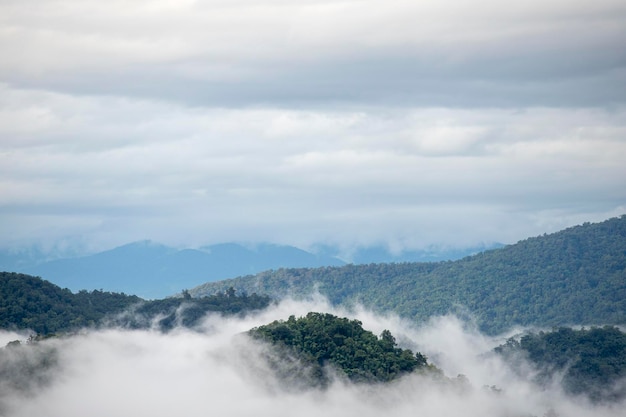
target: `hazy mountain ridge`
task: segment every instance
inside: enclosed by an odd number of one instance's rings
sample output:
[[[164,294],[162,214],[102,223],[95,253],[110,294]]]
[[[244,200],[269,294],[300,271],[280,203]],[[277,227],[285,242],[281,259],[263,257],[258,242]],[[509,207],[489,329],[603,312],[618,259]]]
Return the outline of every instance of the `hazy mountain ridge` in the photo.
[[[178,293],[183,289],[194,287],[206,281],[215,281],[282,268],[304,267],[340,266],[346,263],[341,257],[340,249],[330,246],[318,246],[309,252],[292,246],[264,243],[253,245],[246,245],[235,243],[223,243],[196,248],[178,249],[147,240],[132,243],[87,256],[62,257],[58,254],[49,254],[36,246],[20,250],[0,250],[0,270],[18,272],[42,277],[62,287],[66,287],[74,291],[95,289],[135,294],[147,298],[159,298]],[[350,258],[354,263],[393,262],[417,260],[455,259],[488,248],[484,245],[466,249],[432,248],[394,253],[387,248],[380,246],[358,248],[350,253]]]
[[[193,296],[205,295],[231,286],[239,290],[268,294],[278,298],[288,296],[305,297],[316,290],[336,304],[360,302],[379,311],[393,311],[413,320],[424,320],[431,316],[454,312],[473,315],[482,329],[491,333],[504,331],[516,325],[552,326],[582,324],[626,324],[626,215],[599,223],[579,225],[553,234],[530,238],[502,248],[484,252],[455,261],[432,263],[413,263],[350,265],[338,267],[283,269],[202,285],[191,290]]]
[[[488,250],[504,247],[505,245],[497,242],[487,243],[484,242],[470,247],[452,247],[436,245],[431,245],[421,249],[395,251],[384,245],[377,245],[363,246],[349,250],[340,250],[339,248],[327,245],[316,245],[311,252],[339,258],[347,263],[353,264],[388,263],[411,262],[434,262],[460,259],[464,257]]]
[[[10,256],[5,252],[4,257],[5,263],[9,268],[0,266],[0,270],[4,269],[42,277],[60,286],[74,291],[98,289],[136,294],[146,298],[160,298],[173,294],[207,280],[217,280],[282,267],[296,267],[330,265],[343,265],[341,260],[326,256],[318,256],[293,247],[265,244],[250,248],[235,244],[219,244],[196,249],[177,249],[149,241],[132,243],[92,255],[74,258],[59,259],[37,263],[35,257],[29,258],[32,264],[16,268],[15,262],[9,262]]]

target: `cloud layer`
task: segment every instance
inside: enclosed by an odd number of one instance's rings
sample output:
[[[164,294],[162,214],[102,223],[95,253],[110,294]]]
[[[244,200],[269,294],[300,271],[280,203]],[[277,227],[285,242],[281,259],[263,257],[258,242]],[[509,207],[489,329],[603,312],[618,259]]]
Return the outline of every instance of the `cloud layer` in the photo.
[[[127,95],[174,99],[198,105],[219,105],[305,103],[312,101],[365,102],[391,102],[432,106],[465,105],[547,105],[584,106],[623,102],[623,95],[614,86],[624,83],[626,55],[621,47],[625,32],[626,7],[619,0],[585,1],[536,0],[513,6],[489,0],[427,2],[395,1],[387,4],[369,0],[351,1],[301,1],[296,4],[282,1],[158,1],[134,0],[130,2],[62,1],[31,1],[25,2],[9,1],[3,3],[4,28],[1,45],[8,59],[3,66],[2,78],[13,84],[70,90],[77,93]]]
[[[0,226],[4,232],[0,246],[41,242],[52,243],[69,238],[97,250],[145,237],[180,245],[261,240],[305,246],[320,242],[349,246],[380,243],[399,248],[437,244],[461,246],[494,241],[510,243],[525,237],[623,213],[626,206],[626,171],[621,156],[626,153],[625,63],[626,7],[618,0],[590,2],[534,1],[513,5],[483,0],[438,2],[310,1],[143,1],[28,1],[4,1],[0,7],[0,50],[5,58],[0,69]]]
[[[369,387],[336,382],[327,391],[286,389],[276,381],[262,359],[264,347],[250,342],[239,334],[251,327],[293,314],[302,315],[311,310],[347,314],[342,311],[333,311],[318,301],[306,303],[287,302],[259,316],[241,320],[209,318],[202,332],[182,330],[165,335],[156,332],[111,330],[87,333],[64,339],[40,342],[58,347],[59,357],[51,383],[25,397],[5,392],[0,398],[12,417],[48,414],[72,417],[82,415],[87,411],[95,416],[122,416],[141,415],[168,416],[177,413],[193,416],[214,413],[231,416],[247,415],[298,416],[375,416],[385,412],[400,416],[422,414],[433,416],[461,415],[472,416],[497,415],[545,415],[551,410],[559,415],[618,417],[622,409],[619,404],[592,406],[582,400],[564,397],[557,388],[542,391],[515,375],[497,358],[484,354],[503,340],[474,333],[454,317],[438,318],[418,329],[395,317],[380,317],[363,310],[349,315],[363,321],[365,328],[379,334],[384,329],[390,329],[400,342],[425,353],[450,377],[463,373],[468,382],[464,384],[451,384],[416,375],[385,387]],[[497,385],[500,393],[482,386]]]

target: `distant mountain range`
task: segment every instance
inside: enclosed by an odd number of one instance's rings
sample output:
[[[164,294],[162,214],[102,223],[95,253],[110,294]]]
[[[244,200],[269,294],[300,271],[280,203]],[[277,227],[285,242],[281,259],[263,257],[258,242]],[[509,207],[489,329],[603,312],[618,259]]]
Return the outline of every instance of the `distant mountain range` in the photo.
[[[195,249],[177,249],[150,241],[139,241],[87,256],[52,259],[36,247],[18,251],[0,251],[0,271],[20,272],[41,277],[59,286],[74,291],[99,289],[138,295],[147,299],[161,298],[204,283],[283,268],[334,266],[346,265],[346,261],[339,258],[339,250],[329,246],[319,246],[313,253],[291,246],[276,245],[267,243],[250,246],[233,243],[218,244]],[[372,247],[362,248],[351,254],[350,261],[358,264],[388,262],[429,261],[458,258],[487,249],[487,245],[463,250],[452,249],[412,251],[395,254],[382,247]]]
[[[393,311],[409,319],[423,321],[434,315],[443,315],[451,312],[473,318],[484,332],[495,333],[505,331],[516,325],[535,326],[626,324],[626,215],[600,223],[594,224],[587,223],[552,234],[527,239],[500,249],[486,251],[455,261],[419,263],[394,263],[315,268],[295,268],[264,272],[254,275],[204,284],[190,290],[190,294],[197,297],[212,294],[230,287],[249,293],[266,294],[278,299],[288,296],[306,297],[316,290],[336,304],[349,304],[357,302],[382,312]]]
[[[309,267],[344,264],[338,259],[325,256],[318,256],[293,247],[264,244],[251,248],[232,243],[213,245],[198,249],[186,249],[180,250],[150,241],[141,241],[132,243],[85,257],[58,259],[36,263],[35,251],[29,251],[31,264],[25,264],[25,257],[14,256],[22,263],[0,265],[0,269],[39,276],[59,286],[73,291],[99,289],[138,295],[145,298],[161,298],[207,281],[214,281],[281,267]],[[4,259],[12,259],[5,254]]]

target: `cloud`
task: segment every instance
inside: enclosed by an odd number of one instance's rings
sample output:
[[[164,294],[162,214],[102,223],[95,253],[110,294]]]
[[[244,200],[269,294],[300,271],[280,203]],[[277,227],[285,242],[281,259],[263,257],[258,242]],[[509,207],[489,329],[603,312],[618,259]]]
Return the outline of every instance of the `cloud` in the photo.
[[[400,416],[420,414],[435,416],[456,415],[544,415],[551,409],[559,415],[582,416],[590,414],[611,417],[620,415],[620,406],[592,406],[579,399],[565,397],[556,388],[543,391],[515,375],[496,357],[483,354],[502,341],[477,334],[453,317],[435,319],[419,328],[394,316],[381,317],[364,310],[348,313],[331,309],[322,299],[304,303],[289,301],[259,315],[245,319],[221,319],[215,316],[209,317],[202,331],[177,330],[167,334],[148,331],[130,331],[118,330],[92,331],[66,338],[39,342],[49,347],[57,347],[58,359],[51,383],[25,397],[4,391],[1,399],[11,417],[47,414],[70,416],[84,415],[86,409],[95,416],[151,414],[164,417],[178,412],[191,416],[215,413],[232,416],[245,415],[285,415],[307,416],[320,415],[343,416],[347,415],[372,416],[385,412]],[[464,384],[450,384],[434,381],[428,377],[415,375],[384,387],[372,387],[337,381],[326,391],[287,389],[276,381],[262,359],[265,346],[249,342],[239,334],[252,327],[276,319],[286,319],[290,314],[303,315],[311,311],[326,311],[362,320],[364,328],[378,333],[387,327],[403,345],[415,346],[454,379],[459,371],[465,374],[468,382]],[[497,385],[501,392],[483,388],[483,384]]]
[[[305,246],[320,241],[354,244],[397,241],[412,247],[435,243],[465,245],[487,240],[509,242],[572,224],[619,214],[626,197],[621,190],[626,173],[619,155],[624,154],[624,110],[531,108],[527,110],[418,108],[390,111],[383,109],[227,109],[187,108],[171,103],[109,97],[79,97],[56,93],[21,90],[4,86],[0,109],[0,134],[7,139],[0,146],[1,220],[12,239],[61,238],[73,233],[94,235],[93,240],[105,247],[147,237],[175,244],[204,243],[223,240],[278,241]],[[562,220],[548,228],[532,219],[552,210]],[[468,214],[476,223],[467,223]]]
[[[6,232],[0,242],[3,247],[74,238],[99,249],[145,238],[186,246],[228,241],[268,241],[306,246],[322,242],[348,246],[374,244],[415,247],[437,244],[462,246],[491,241],[510,243],[529,236],[622,214],[626,205],[623,162],[626,116],[623,90],[626,58],[623,51],[626,10],[620,1],[533,1],[513,5],[483,0],[430,2],[394,1],[392,5],[371,1],[217,1],[27,1],[4,1],[0,6],[0,50],[5,58],[0,71],[0,227]]]
[[[530,105],[587,106],[623,103],[624,97],[614,86],[624,82],[626,57],[620,48],[626,13],[622,3],[616,0],[593,2],[530,1],[519,7],[488,1],[421,3],[394,0],[393,6],[373,1],[341,2],[307,1],[296,4],[281,1],[187,2],[176,5],[136,0],[131,2],[3,2],[2,13],[5,17],[0,45],[6,57],[0,77],[13,85],[95,94],[148,97],[212,106],[311,104],[330,101],[360,103],[382,102],[424,106],[507,106]]]

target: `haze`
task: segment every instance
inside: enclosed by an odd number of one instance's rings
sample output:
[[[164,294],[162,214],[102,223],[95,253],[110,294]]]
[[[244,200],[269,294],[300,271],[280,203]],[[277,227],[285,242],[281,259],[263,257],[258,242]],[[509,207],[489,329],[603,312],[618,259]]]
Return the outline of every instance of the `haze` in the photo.
[[[217,413],[230,416],[374,416],[384,414],[403,416],[425,415],[432,416],[517,416],[528,415],[597,416],[616,417],[622,415],[623,404],[592,406],[582,399],[565,397],[557,387],[542,391],[523,378],[515,376],[498,358],[485,354],[503,341],[503,337],[489,338],[472,331],[471,327],[452,316],[435,318],[428,324],[417,328],[394,316],[381,317],[364,310],[350,312],[334,310],[322,299],[306,302],[287,301],[259,315],[245,319],[223,319],[210,315],[203,326],[195,331],[180,329],[168,334],[151,331],[127,331],[121,330],[91,331],[75,336],[41,342],[41,346],[53,345],[59,349],[59,361],[50,374],[50,383],[35,389],[26,395],[3,391],[0,403],[11,417],[40,415],[85,416],[132,416],[136,415],[169,416],[176,414],[197,416]],[[366,329],[378,334],[384,329],[390,329],[402,344],[424,353],[451,378],[463,373],[469,381],[467,385],[460,386],[415,375],[385,386],[354,385],[337,381],[327,390],[295,389],[279,384],[263,360],[265,347],[251,342],[240,333],[275,319],[285,319],[291,314],[304,315],[309,311],[326,311],[360,319]],[[487,388],[495,385],[500,392]]]
[[[179,1],[6,0],[0,3],[0,231],[0,247],[69,246],[95,251],[146,238],[172,245],[190,246],[229,241],[283,243],[305,248],[321,242],[347,247],[381,244],[397,249],[442,245],[461,247],[486,242],[513,243],[522,238],[623,214],[626,207],[626,67],[626,5],[622,0],[501,2],[486,0],[424,2],[410,1]]]

